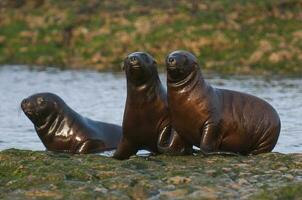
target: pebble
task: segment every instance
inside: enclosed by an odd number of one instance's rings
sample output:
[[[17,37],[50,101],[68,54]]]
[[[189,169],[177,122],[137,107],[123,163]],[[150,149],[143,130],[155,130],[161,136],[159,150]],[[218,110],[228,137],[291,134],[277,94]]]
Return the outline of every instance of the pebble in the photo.
[[[246,179],[240,178],[239,177],[238,182],[239,185],[248,184],[248,181]]]
[[[288,169],[288,167],[281,167],[277,170],[282,171],[287,171]]]
[[[169,199],[175,199],[181,197],[182,197],[188,193],[188,190],[184,189],[176,189],[178,190],[168,191],[164,191],[160,193],[160,197],[164,197],[164,199],[168,198]]]
[[[200,198],[207,199],[218,199],[217,191],[212,188],[205,187],[200,190],[195,191],[189,195],[188,194],[188,199],[202,199]]]
[[[97,187],[93,190],[96,192],[107,193],[108,191],[108,189],[104,188]]]
[[[230,168],[222,168],[223,173],[224,172],[229,172],[233,170]]]
[[[294,176],[290,174],[286,174],[282,176],[289,180],[293,180],[294,178]]]
[[[191,182],[191,179],[187,177],[179,176],[174,176],[176,177],[172,177],[168,179],[168,183],[173,184],[177,184],[175,185],[180,184],[187,183]]]
[[[216,170],[208,170],[204,172],[207,173],[205,174],[212,176],[215,172],[216,174]]]

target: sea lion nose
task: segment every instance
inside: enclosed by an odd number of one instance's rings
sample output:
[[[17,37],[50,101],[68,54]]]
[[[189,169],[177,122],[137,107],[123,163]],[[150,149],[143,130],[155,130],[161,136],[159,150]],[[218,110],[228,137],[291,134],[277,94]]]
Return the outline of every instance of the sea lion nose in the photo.
[[[23,99],[21,103],[21,106],[25,106],[28,102],[28,100],[27,99]]]
[[[27,108],[31,106],[31,104],[29,100],[27,99],[23,99],[21,103],[21,107],[23,108]]]
[[[137,56],[130,56],[129,59],[129,63],[132,65],[134,65],[138,64],[138,60]]]
[[[176,63],[177,63],[175,58],[171,57],[170,56],[167,60],[167,62],[168,66],[172,66],[171,67],[176,65]]]

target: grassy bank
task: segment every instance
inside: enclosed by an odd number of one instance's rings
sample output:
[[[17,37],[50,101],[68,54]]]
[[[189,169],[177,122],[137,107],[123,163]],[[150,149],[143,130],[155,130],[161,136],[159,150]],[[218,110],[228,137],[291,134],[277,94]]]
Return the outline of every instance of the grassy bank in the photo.
[[[142,157],[134,157],[126,161],[118,161],[110,158],[94,155],[79,155],[55,154],[43,152],[13,150],[0,151],[0,199],[7,199],[104,199],[194,199],[301,199],[302,195],[302,154],[286,154],[272,153],[249,157],[224,157],[220,156],[212,157],[193,156],[175,157],[159,156],[146,158]]]
[[[243,0],[202,0],[180,1],[172,0],[163,1],[159,0],[149,1],[134,0],[116,1],[107,0],[101,1],[95,0],[87,1],[77,0],[73,1],[45,0],[1,0],[0,5],[0,63],[21,64],[54,65],[59,67],[88,68],[100,70],[120,70],[120,63],[127,54],[133,51],[146,51],[152,54],[162,67],[165,56],[171,51],[178,49],[185,49],[193,52],[197,55],[205,70],[222,73],[261,74],[265,73],[290,74],[302,73],[302,4],[300,0],[257,0],[253,1]]]

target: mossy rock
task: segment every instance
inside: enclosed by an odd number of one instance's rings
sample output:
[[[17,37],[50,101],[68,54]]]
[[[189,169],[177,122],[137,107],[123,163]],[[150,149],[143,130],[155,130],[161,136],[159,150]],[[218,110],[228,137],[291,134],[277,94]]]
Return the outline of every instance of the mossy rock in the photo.
[[[135,156],[125,161],[119,161],[111,158],[98,155],[80,155],[58,154],[47,152],[39,152],[11,149],[0,152],[0,199],[7,199],[125,199],[240,199],[258,198],[271,199],[297,197],[301,196],[302,158],[302,154],[289,154],[271,153],[246,157],[229,157],[217,156],[205,157],[201,155],[172,157],[163,155],[147,157]]]

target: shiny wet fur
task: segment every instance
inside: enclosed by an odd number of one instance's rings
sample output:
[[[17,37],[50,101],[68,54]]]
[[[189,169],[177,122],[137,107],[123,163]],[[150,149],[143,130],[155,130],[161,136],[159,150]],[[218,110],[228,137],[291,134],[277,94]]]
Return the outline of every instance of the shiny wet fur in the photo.
[[[190,53],[185,51],[175,51],[168,55],[166,59],[167,75],[168,100],[171,119],[172,119],[172,125],[180,135],[183,138],[189,143],[200,147],[201,151],[206,154],[214,152],[231,152],[244,155],[264,153],[272,151],[277,142],[279,136],[281,124],[278,114],[272,106],[265,101],[257,97],[245,93],[222,89],[214,88],[205,81],[200,70],[196,57]]]
[[[96,121],[83,117],[68,106],[61,98],[54,94],[50,93],[37,93],[23,100],[21,104],[21,107],[25,114],[33,123],[37,133],[47,150],[59,152],[78,153],[95,153],[107,150],[115,149],[121,138],[122,132],[122,128],[116,125],[103,122]]]
[[[157,70],[155,61],[149,54],[142,52],[136,52],[127,56],[124,60],[124,68],[127,80],[127,96],[123,121],[123,138],[116,151],[114,157],[118,159],[127,159],[132,155],[136,154],[138,150],[143,149],[148,150],[154,153],[159,153],[184,154],[191,152],[192,148],[191,145],[187,146],[177,133],[173,129],[171,126],[170,119],[168,112],[167,97],[166,93],[160,81]]]

